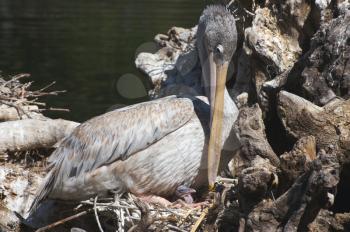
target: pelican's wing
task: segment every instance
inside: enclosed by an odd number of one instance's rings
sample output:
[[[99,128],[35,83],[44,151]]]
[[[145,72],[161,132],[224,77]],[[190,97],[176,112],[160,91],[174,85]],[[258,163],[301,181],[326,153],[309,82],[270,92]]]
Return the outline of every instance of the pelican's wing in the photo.
[[[161,139],[168,134],[180,128],[190,120],[194,113],[193,104],[191,100],[187,98],[178,98],[174,96],[164,98],[112,111],[91,119],[80,125],[73,131],[71,135],[65,138],[51,156],[49,161],[52,163],[53,167],[46,179],[46,184],[43,185],[33,204],[34,209],[37,204],[47,196],[55,185],[71,177],[76,177],[107,164],[109,164],[117,160],[125,160],[133,154],[146,148]]]
[[[145,149],[165,136],[181,127],[190,120],[194,113],[192,100],[185,98],[178,98],[173,96],[143,103],[109,112],[89,120],[77,127],[60,145],[50,158],[51,163],[63,162],[62,173],[68,176],[77,176],[82,173],[88,172],[104,165],[109,164],[117,160],[125,160],[131,155],[141,150]]]

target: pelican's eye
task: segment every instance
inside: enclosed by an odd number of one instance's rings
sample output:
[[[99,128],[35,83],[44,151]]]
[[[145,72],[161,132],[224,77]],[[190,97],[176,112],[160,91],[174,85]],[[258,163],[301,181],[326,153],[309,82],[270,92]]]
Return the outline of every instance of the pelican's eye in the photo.
[[[220,54],[223,54],[224,51],[224,47],[220,44],[216,46],[216,52]]]

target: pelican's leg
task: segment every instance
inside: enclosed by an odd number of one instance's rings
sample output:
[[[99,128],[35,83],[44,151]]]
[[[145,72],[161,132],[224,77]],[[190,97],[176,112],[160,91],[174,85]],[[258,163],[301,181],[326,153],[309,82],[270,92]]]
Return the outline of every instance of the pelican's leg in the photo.
[[[197,192],[193,189],[183,185],[181,185],[176,189],[174,202],[171,202],[164,198],[159,196],[153,195],[149,195],[139,196],[138,198],[144,202],[163,206],[164,207],[170,207],[168,206],[177,207],[181,207],[196,208],[208,205],[207,201],[197,203],[193,203],[194,201],[192,195],[193,194]]]

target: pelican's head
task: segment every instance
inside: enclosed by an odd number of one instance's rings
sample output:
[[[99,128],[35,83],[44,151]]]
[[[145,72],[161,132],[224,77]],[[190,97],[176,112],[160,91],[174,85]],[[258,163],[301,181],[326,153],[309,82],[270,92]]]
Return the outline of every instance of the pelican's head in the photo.
[[[208,177],[209,185],[213,186],[217,174],[222,146],[221,138],[224,103],[224,96],[226,79],[228,66],[236,49],[237,43],[237,33],[234,16],[227,10],[225,6],[217,5],[209,6],[203,11],[199,21],[197,35],[197,46],[202,68],[202,74],[205,91],[211,106],[211,130],[208,151]]]

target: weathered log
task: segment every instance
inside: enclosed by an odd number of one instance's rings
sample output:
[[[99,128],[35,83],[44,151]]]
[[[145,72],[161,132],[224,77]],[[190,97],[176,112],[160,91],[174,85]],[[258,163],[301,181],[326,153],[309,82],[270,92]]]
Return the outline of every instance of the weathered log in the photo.
[[[157,35],[155,39],[156,43],[161,47],[155,54],[141,52],[135,60],[136,67],[142,72],[149,77],[154,86],[154,88],[149,92],[150,98],[156,98],[176,94],[188,94],[203,95],[201,83],[201,71],[198,59],[197,51],[195,48],[195,38],[197,27],[186,29],[178,27],[172,27],[166,35]]]
[[[275,186],[278,182],[277,171],[275,167],[270,164],[268,160],[257,157],[252,164],[252,166],[247,168],[243,170],[239,176],[238,185],[238,198],[240,207],[244,214],[246,215],[251,211],[254,206],[260,202],[263,198],[267,197],[271,197],[271,191]]]
[[[36,105],[28,105],[22,106],[19,108],[11,107],[4,105],[0,105],[0,122],[17,120],[24,119],[32,118],[33,119],[43,119],[44,117],[43,115],[39,113],[39,107]]]
[[[350,149],[350,100],[345,101],[336,99],[323,107],[319,107],[308,101],[298,96],[284,91],[280,91],[278,99],[278,114],[287,132],[297,139],[305,136],[312,135],[316,138],[317,145],[321,148],[324,148],[330,145],[333,145],[338,147],[347,155]]]
[[[71,133],[74,128],[80,124],[75,122],[59,119],[54,120],[50,119],[26,119],[24,120],[12,121],[0,123],[0,153],[3,153],[7,151],[23,151],[30,150],[38,148],[47,148],[51,147],[67,135]]]
[[[236,98],[244,92],[248,93],[252,92],[251,87],[252,89],[252,67],[253,69],[251,62],[251,50],[244,46],[243,48],[237,51],[238,55],[236,55],[237,57],[237,70],[235,78],[235,83],[232,89],[233,90],[229,90],[230,94],[235,98]]]
[[[269,111],[270,103],[270,96],[264,91],[265,83],[274,80],[272,79],[290,69],[298,59],[301,54],[301,49],[298,38],[299,34],[297,28],[304,23],[305,19],[302,17],[307,17],[310,9],[304,9],[299,12],[300,9],[291,12],[288,10],[283,10],[277,14],[274,10],[277,8],[289,9],[289,5],[294,5],[293,1],[285,1],[284,3],[273,1],[269,1],[265,7],[256,9],[254,13],[254,17],[251,26],[245,29],[245,36],[244,47],[247,52],[250,47],[249,62],[245,62],[247,67],[244,71],[246,73],[240,75],[250,79],[254,87],[254,91],[248,92],[251,97],[256,95],[256,99],[265,115]],[[282,21],[289,20],[294,17],[299,19],[288,25],[288,33],[285,33],[281,24]],[[281,84],[284,80],[279,80],[271,85]],[[304,1],[300,1],[300,5],[309,5]],[[286,6],[280,6],[284,4]],[[238,57],[242,59],[243,57]]]
[[[308,99],[318,105],[323,105],[332,100],[336,96],[340,96],[348,99],[350,96],[350,63],[348,62],[350,58],[350,46],[349,42],[350,32],[349,26],[350,18],[350,11],[348,11],[338,17],[327,24],[322,24],[321,28],[313,37],[311,41],[311,48],[304,57],[306,66],[302,71],[301,77],[303,81],[303,85],[302,85]]]
[[[299,46],[296,36],[291,36],[282,33],[279,27],[277,18],[273,15],[270,9],[266,8],[256,9],[254,19],[251,27],[246,29],[245,32],[246,40],[248,44],[253,50],[256,55],[260,57],[265,64],[270,66],[276,73],[280,73],[284,71],[289,67],[291,67],[298,58],[301,53],[301,49]]]
[[[280,173],[279,192],[284,193],[296,180],[300,176],[307,170],[309,164],[312,160],[316,159],[316,142],[315,137],[311,136],[307,136],[302,138],[298,140],[291,151],[285,153],[280,156]]]
[[[265,127],[262,118],[262,112],[258,104],[256,104],[251,107],[245,106],[241,108],[235,127],[236,130],[241,142],[241,149],[231,162],[230,167],[233,175],[239,175],[238,190],[238,196],[241,209],[247,214],[251,209],[255,205],[262,200],[271,189],[274,182],[277,182],[277,168],[279,165],[279,159],[270,146],[266,138]]]
[[[20,221],[13,211],[10,210],[6,207],[2,205],[0,205],[0,231],[20,231],[19,229],[20,225]]]
[[[242,144],[239,155],[237,158],[237,165],[235,165],[235,173],[240,173],[243,169],[251,166],[251,162],[258,156],[262,158],[267,159],[275,166],[279,166],[279,159],[272,149],[270,145],[267,140],[265,132],[265,127],[264,123],[262,119],[262,112],[258,104],[256,104],[251,107],[246,106],[241,108],[237,121],[235,125],[235,129],[240,138],[241,144]]]
[[[340,96],[347,99],[349,96],[349,84],[350,66],[347,61],[349,59],[350,47],[346,42],[350,35],[350,31],[347,26],[350,18],[350,13],[347,9],[350,5],[346,0],[342,3],[338,2],[338,7],[327,7],[328,1],[316,1],[316,4],[323,14],[327,14],[326,11],[331,11],[330,14],[335,15],[340,14],[337,18],[327,20],[330,22],[325,23],[324,15],[321,16],[321,21],[324,21],[316,33],[312,37],[310,44],[310,49],[294,64],[283,72],[277,75],[275,78],[264,83],[263,91],[268,92],[272,90],[276,92],[283,87],[287,88],[293,92],[300,94],[307,99],[320,106],[324,105],[336,97]]]
[[[40,163],[36,163],[34,167],[29,167],[25,165],[27,164],[22,165],[19,163],[3,163],[0,167],[0,191],[1,195],[0,220],[0,224],[5,225],[12,227],[11,225],[18,223],[19,219],[13,216],[12,212],[16,212],[24,217],[27,217],[29,209],[34,199],[34,194],[35,194],[43,179],[45,174],[43,171],[45,169]]]
[[[318,153],[318,158],[311,163],[308,170],[303,175],[299,177],[290,189],[280,197],[274,201],[270,200],[264,201],[258,204],[247,217],[246,226],[246,231],[307,231],[308,226],[316,217],[321,208],[328,208],[333,204],[336,187],[339,181],[339,171],[340,167],[337,156],[334,150],[329,149],[328,151],[322,150]]]
[[[308,229],[313,232],[318,232],[337,231],[349,231],[350,229],[350,213],[340,213],[334,214],[333,212],[323,209],[321,209],[318,215],[314,221],[314,222],[310,224]]]

